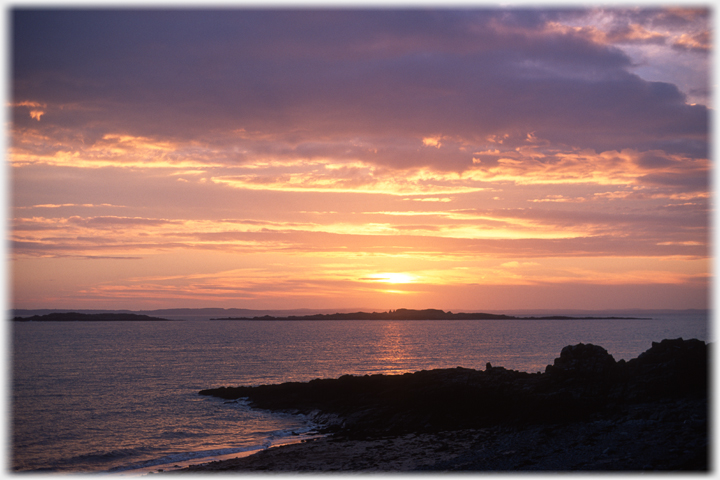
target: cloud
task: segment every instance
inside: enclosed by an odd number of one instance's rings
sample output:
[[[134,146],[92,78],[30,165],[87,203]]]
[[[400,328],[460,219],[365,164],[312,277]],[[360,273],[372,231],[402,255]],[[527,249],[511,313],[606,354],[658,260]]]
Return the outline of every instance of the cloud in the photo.
[[[673,48],[681,50],[687,50],[699,52],[710,52],[712,45],[709,32],[705,31],[694,34],[683,34],[672,43]]]
[[[49,208],[53,209],[57,208],[80,207],[92,208],[103,207],[117,207],[122,208],[122,205],[104,204],[92,204],[88,203],[82,204],[65,203],[63,204],[42,204],[27,206],[16,206],[13,208],[20,209],[30,209]]]
[[[424,217],[433,221],[420,224],[406,221],[418,217],[411,212],[375,212],[371,214],[398,220],[380,222],[344,217],[343,221],[301,222],[258,221],[250,219],[224,219],[220,221],[181,219],[170,220],[134,217],[70,217],[50,218],[38,217],[15,220],[12,235],[14,255],[125,255],[156,254],[163,251],[221,250],[227,252],[264,252],[308,254],[354,252],[358,254],[420,255],[431,254],[452,257],[499,255],[519,257],[572,256],[708,256],[709,242],[706,223],[708,206],[690,203],[635,213],[601,211],[537,209],[457,210],[426,212]]]
[[[693,156],[708,154],[698,143],[707,139],[708,113],[706,107],[686,105],[684,95],[672,84],[646,81],[629,72],[631,61],[623,52],[573,32],[547,29],[547,18],[563,19],[562,12],[471,10],[352,11],[348,10],[267,11],[263,10],[197,11],[68,11],[52,13],[19,9],[13,12],[15,43],[13,93],[17,101],[48,105],[41,122],[19,114],[13,117],[17,133],[53,137],[62,151],[71,132],[80,132],[83,146],[99,149],[112,140],[123,152],[190,141],[205,149],[238,147],[252,154],[227,155],[225,161],[255,161],[271,143],[239,138],[234,132],[243,130],[285,145],[286,151],[299,158],[338,154],[349,147],[352,158],[396,168],[429,166],[435,169],[463,171],[471,167],[473,155],[462,146],[480,150],[489,136],[515,135],[523,138],[529,133],[556,146],[605,151],[633,148],[641,150],[667,149]],[[122,145],[122,138],[151,139],[151,143]],[[176,162],[170,150],[155,151],[163,161]],[[422,139],[436,139],[435,148],[423,148]],[[352,147],[354,139],[360,139],[364,148]]]
[[[657,285],[662,282],[705,287],[710,252],[709,109],[704,103],[709,63],[708,9],[631,8],[483,9],[196,9],[50,10],[20,8],[12,9],[12,87],[10,144],[13,271],[39,296],[61,270],[83,278],[52,294],[72,299],[154,296],[164,301],[273,302],[367,299],[403,292],[440,299],[438,285],[453,285],[447,295],[470,298],[487,285]],[[410,273],[417,282],[392,289],[362,280],[383,272]]]
[[[539,203],[544,202],[569,203],[575,203],[584,202],[588,200],[584,197],[578,197],[572,198],[566,197],[562,195],[558,195],[547,195],[546,198],[540,199],[531,199],[530,201]]]
[[[102,216],[88,217],[71,216],[67,220],[68,223],[85,227],[102,228],[111,228],[118,227],[139,226],[178,225],[183,222],[161,219],[156,219],[135,217]]]
[[[238,167],[234,169],[240,174],[211,177],[212,182],[236,188],[255,190],[313,192],[335,192],[379,194],[404,196],[413,195],[430,195],[477,192],[486,189],[475,182],[469,181],[456,174],[432,171],[428,169],[416,169],[404,172],[401,177],[396,171],[384,170],[374,165],[357,162],[347,165],[324,162],[309,162],[288,166],[287,164],[271,165],[261,169],[256,166],[248,168]]]
[[[536,266],[540,265],[539,263],[535,262],[526,262],[510,261],[512,262],[507,262],[502,264],[501,266],[505,268],[514,268],[530,266]]]

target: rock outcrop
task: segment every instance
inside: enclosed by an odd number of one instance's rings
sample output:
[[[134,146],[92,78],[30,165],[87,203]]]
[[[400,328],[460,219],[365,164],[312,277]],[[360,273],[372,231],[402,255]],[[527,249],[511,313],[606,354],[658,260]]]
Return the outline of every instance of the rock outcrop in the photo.
[[[487,364],[484,371],[461,368],[432,370],[400,375],[343,376],[337,379],[319,379],[304,383],[222,388],[201,391],[200,395],[211,395],[231,400],[245,397],[253,407],[314,415],[317,420],[332,418],[325,431],[337,439],[353,440],[378,439],[410,434],[438,435],[442,432],[501,429],[519,438],[544,432],[562,432],[562,445],[574,445],[578,452],[588,450],[585,456],[569,456],[564,462],[578,462],[587,469],[613,469],[603,463],[610,452],[626,449],[626,455],[617,454],[619,468],[645,469],[647,462],[648,468],[707,470],[708,429],[707,420],[708,377],[708,345],[698,340],[674,339],[652,344],[651,348],[634,360],[617,362],[604,348],[589,344],[567,346],[544,373],[529,374]],[[444,463],[443,469],[487,469],[504,463],[497,459],[491,461],[472,450],[464,463]],[[551,466],[554,459],[537,460],[545,456],[528,440],[528,455],[537,457],[535,464]],[[641,446],[628,440],[629,431],[644,435]],[[508,463],[508,468],[522,468],[522,463]],[[559,455],[566,447],[557,446],[554,451]],[[588,446],[603,445],[601,452]]]
[[[707,398],[708,378],[707,345],[702,341],[676,339],[652,344],[652,348],[633,360],[616,362],[604,348],[589,344],[581,344],[565,347],[558,358],[542,373],[533,374],[489,366],[483,371],[464,368],[442,369],[397,375],[342,376],[336,379],[326,379],[249,387],[224,387],[201,391],[200,395],[210,395],[230,400],[247,398],[252,407],[306,414],[331,414],[343,419],[342,428],[334,427],[339,433],[357,437],[415,432],[433,432],[465,428],[479,428],[501,424],[557,423],[577,420],[597,412],[614,411],[627,404],[682,397]]]
[[[546,373],[567,375],[575,377],[583,377],[592,379],[605,377],[612,374],[616,371],[617,364],[614,358],[602,347],[590,344],[581,344],[564,347],[561,352],[560,357],[554,360],[554,365],[546,367]]]

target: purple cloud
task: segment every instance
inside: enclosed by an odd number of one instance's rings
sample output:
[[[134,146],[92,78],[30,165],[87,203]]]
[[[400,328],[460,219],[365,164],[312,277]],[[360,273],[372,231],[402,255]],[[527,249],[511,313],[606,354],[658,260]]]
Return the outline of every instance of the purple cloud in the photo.
[[[632,61],[617,48],[593,42],[580,33],[552,31],[544,28],[547,20],[573,14],[573,10],[354,10],[13,10],[13,94],[16,101],[42,102],[48,106],[40,121],[30,117],[25,108],[16,108],[13,120],[17,129],[36,129],[57,136],[80,131],[84,144],[91,144],[107,133],[124,133],[164,139],[179,139],[232,144],[236,129],[288,139],[299,156],[312,141],[318,150],[335,149],[357,137],[382,150],[372,161],[392,166],[424,165],[460,170],[472,165],[472,154],[458,150],[440,155],[415,152],[403,145],[429,135],[452,133],[458,140],[479,148],[489,135],[530,134],[566,148],[590,148],[600,151],[634,148],[644,150],[665,149],[701,157],[707,155],[708,109],[685,104],[684,95],[672,84],[646,81],[628,71]]]

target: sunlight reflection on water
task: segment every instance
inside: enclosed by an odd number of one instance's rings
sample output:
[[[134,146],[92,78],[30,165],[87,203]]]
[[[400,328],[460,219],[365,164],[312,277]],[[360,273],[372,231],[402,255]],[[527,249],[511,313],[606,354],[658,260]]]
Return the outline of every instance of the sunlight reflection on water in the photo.
[[[190,452],[253,448],[303,429],[304,420],[291,416],[279,416],[197,395],[198,390],[220,386],[255,385],[338,377],[344,374],[393,374],[459,366],[484,370],[486,363],[527,372],[543,371],[567,344],[592,343],[605,347],[617,360],[634,358],[650,347],[652,341],[681,337],[708,340],[708,318],[678,315],[648,320],[609,320],[575,321],[541,320],[469,321],[319,321],[237,322],[227,321],[68,323],[13,323],[13,441],[12,468],[30,469],[47,468],[96,471]]]

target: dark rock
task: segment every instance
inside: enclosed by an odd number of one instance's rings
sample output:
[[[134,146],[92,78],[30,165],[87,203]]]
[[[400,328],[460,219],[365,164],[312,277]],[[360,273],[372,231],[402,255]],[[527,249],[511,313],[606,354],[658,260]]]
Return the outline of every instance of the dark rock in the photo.
[[[567,346],[562,349],[560,357],[555,359],[552,366],[548,365],[546,368],[546,373],[590,377],[602,377],[615,372],[617,364],[614,358],[602,347],[591,344],[585,344],[581,343],[576,345]]]
[[[683,402],[707,405],[708,346],[702,341],[676,339],[653,343],[651,348],[636,359],[618,363],[604,348],[590,344],[567,346],[543,374],[530,374],[487,365],[485,371],[462,368],[432,370],[400,375],[344,375],[337,379],[317,379],[309,382],[202,390],[199,394],[217,396],[228,400],[246,397],[252,407],[293,412],[343,419],[327,426],[339,438],[368,438],[409,433],[452,431],[500,426],[523,428],[533,425],[553,426],[550,431],[575,422],[599,422],[612,418],[620,439],[626,431],[653,434],[664,421],[677,426],[693,445],[707,445],[707,414],[694,407],[695,417],[683,418]],[[686,455],[682,461],[694,468],[702,464],[704,456],[700,453],[694,457]],[[578,461],[579,468],[606,468],[597,462]],[[592,446],[602,438],[602,430],[583,440]],[[680,435],[676,429],[671,435]],[[602,450],[614,445],[606,444]]]

